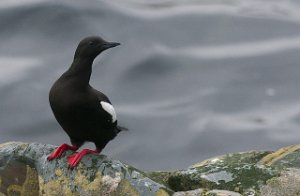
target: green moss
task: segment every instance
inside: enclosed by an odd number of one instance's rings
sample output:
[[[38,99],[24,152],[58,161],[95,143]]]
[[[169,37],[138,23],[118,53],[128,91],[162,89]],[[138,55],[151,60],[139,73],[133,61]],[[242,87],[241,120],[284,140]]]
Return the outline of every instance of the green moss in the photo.
[[[170,177],[174,176],[174,173],[176,172],[167,172],[159,171],[157,172],[150,172],[146,173],[147,176],[154,181],[164,185],[170,188],[169,186],[169,182],[168,182]]]
[[[203,186],[203,182],[202,184],[201,181],[197,180],[194,180],[189,177],[190,176],[184,176],[179,175],[175,176],[170,176],[168,179],[168,185],[172,190],[176,192],[179,191],[186,191],[196,189]]]
[[[252,189],[256,190],[269,179],[279,174],[271,167],[261,167],[256,164],[261,158],[270,153],[271,152],[247,152],[245,153],[238,153],[225,155],[208,160],[196,165],[190,169],[171,172],[151,172],[147,173],[152,179],[165,185],[175,191],[186,191],[200,188],[204,188],[209,190],[214,189],[223,189],[242,193]]]

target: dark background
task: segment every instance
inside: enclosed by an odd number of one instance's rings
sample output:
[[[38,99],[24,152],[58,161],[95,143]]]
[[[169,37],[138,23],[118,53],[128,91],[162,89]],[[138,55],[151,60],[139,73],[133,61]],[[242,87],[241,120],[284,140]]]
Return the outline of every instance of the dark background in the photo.
[[[45,1],[38,0],[30,1],[5,0],[0,4],[0,142],[15,141],[48,143],[57,145],[70,141],[56,122],[51,112],[48,102],[48,93],[52,83],[70,66],[76,46],[81,39],[90,35],[100,35],[108,41],[122,42],[121,46],[107,51],[95,60],[91,84],[109,96],[117,112],[119,122],[130,129],[130,132],[122,133],[106,147],[103,153],[132,165],[140,169],[172,169],[183,168],[207,158],[230,152],[257,150],[274,150],[283,146],[299,143],[300,139],[300,13],[300,3],[296,1],[233,0],[179,1],[174,0],[148,1],[144,0],[86,1],[73,0]],[[85,147],[94,148],[92,144]]]

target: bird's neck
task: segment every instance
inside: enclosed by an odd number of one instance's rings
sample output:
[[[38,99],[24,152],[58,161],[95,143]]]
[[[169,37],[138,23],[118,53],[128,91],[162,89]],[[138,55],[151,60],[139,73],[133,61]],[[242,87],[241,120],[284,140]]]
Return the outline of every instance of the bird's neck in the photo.
[[[90,79],[92,70],[93,59],[75,58],[74,58],[73,62],[70,67],[64,75],[66,77],[71,79],[72,83],[74,83],[73,85],[79,88],[84,88],[88,86],[89,84]]]

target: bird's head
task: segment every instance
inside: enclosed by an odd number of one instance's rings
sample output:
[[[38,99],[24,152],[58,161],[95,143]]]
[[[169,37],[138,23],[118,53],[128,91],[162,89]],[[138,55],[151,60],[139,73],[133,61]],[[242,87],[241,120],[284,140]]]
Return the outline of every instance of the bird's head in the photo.
[[[120,43],[112,42],[108,42],[102,39],[101,37],[97,36],[91,36],[93,37],[88,37],[81,40],[76,50],[74,58],[87,58],[94,59],[103,51],[116,46],[120,45]]]

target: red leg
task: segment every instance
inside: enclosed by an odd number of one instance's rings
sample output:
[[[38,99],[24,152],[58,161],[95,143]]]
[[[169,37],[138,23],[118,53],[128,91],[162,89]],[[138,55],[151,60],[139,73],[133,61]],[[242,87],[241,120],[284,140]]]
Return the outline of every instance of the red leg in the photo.
[[[63,144],[57,148],[52,154],[48,155],[47,160],[50,161],[54,159],[58,158],[67,150],[72,150],[76,151],[79,147],[75,146],[71,146],[67,144]]]
[[[89,154],[97,154],[101,152],[102,151],[97,149],[95,150],[84,149],[78,153],[76,153],[68,157],[69,167],[69,169],[72,169],[78,165],[80,161],[83,157],[84,155]]]

